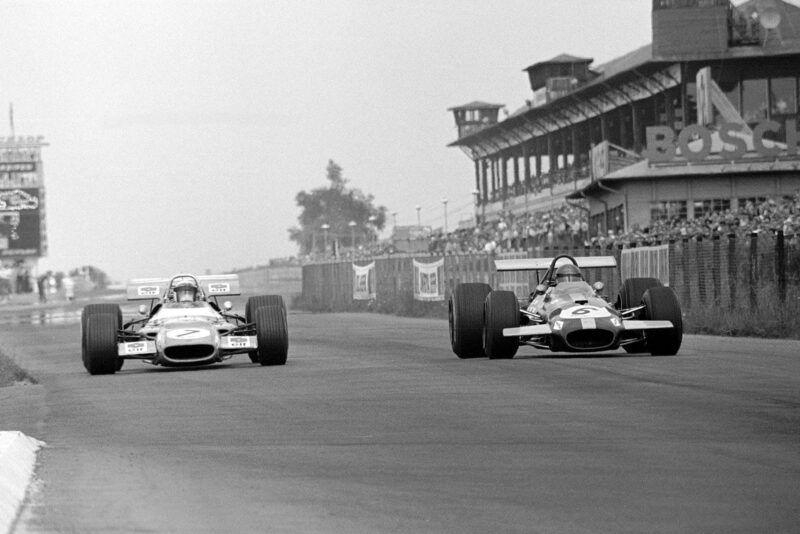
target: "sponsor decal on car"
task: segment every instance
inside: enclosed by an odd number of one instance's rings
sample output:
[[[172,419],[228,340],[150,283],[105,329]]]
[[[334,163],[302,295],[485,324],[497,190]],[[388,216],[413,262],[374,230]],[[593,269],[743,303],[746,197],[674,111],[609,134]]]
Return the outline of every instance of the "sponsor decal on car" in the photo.
[[[213,294],[216,293],[226,293],[230,292],[230,283],[212,283],[208,285],[209,289],[209,293]]]
[[[156,297],[159,293],[159,286],[142,286],[137,289],[138,296],[147,297],[152,296]]]
[[[133,342],[128,342],[120,343],[118,347],[118,355],[123,356],[128,356],[148,354],[152,354],[156,352],[155,345],[152,341],[137,341]]]
[[[221,339],[222,348],[229,349],[255,348],[255,344],[250,336],[226,336]]]

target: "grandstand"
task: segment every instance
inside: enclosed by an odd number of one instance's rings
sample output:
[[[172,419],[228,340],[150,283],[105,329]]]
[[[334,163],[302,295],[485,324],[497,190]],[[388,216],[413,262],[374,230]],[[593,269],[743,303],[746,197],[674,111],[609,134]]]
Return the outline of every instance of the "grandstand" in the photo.
[[[729,0],[652,0],[652,43],[602,65],[592,66],[593,59],[564,54],[525,68],[532,92],[523,107],[500,119],[501,104],[478,101],[451,108],[459,135],[449,146],[461,148],[473,162],[476,220],[503,228],[509,218],[517,221],[539,219],[543,213],[568,213],[560,218],[573,220],[577,211],[586,221],[560,227],[573,240],[585,231],[589,240],[667,227],[666,221],[732,220],[731,215],[773,199],[796,205],[795,191],[800,190],[800,116],[798,112],[800,77],[800,7],[780,0],[751,0],[733,5]]]

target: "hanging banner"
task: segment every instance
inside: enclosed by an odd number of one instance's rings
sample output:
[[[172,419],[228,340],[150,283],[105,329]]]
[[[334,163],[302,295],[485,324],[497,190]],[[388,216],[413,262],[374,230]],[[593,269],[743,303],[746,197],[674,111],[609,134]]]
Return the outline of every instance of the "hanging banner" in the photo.
[[[622,280],[640,277],[650,277],[659,279],[665,286],[669,286],[669,250],[668,245],[660,245],[658,246],[651,246],[631,248],[626,248],[621,251],[620,266],[620,272]]]
[[[374,261],[369,264],[364,266],[352,265],[354,273],[353,286],[353,300],[372,300],[376,298],[375,267]]]
[[[591,148],[590,154],[591,162],[592,178],[596,180],[601,178],[608,174],[609,170],[609,145],[608,141],[602,141]]]
[[[444,300],[444,289],[443,278],[444,258],[433,263],[425,264],[413,260],[414,278],[414,299],[422,301],[440,301]]]

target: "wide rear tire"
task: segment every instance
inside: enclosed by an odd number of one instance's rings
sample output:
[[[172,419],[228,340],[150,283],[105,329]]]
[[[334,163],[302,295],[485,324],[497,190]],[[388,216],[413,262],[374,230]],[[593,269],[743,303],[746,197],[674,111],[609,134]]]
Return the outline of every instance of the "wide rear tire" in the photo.
[[[503,337],[503,328],[509,328],[518,327],[520,322],[520,308],[515,294],[510,291],[491,291],[486,298],[484,312],[485,320],[483,338],[483,350],[489,359],[511,359],[516,353],[519,346],[519,341],[517,337]]]
[[[254,315],[258,348],[257,350],[258,362],[263,366],[282,365],[286,364],[288,353],[288,331],[286,315],[283,307],[276,305],[272,306],[261,306],[255,310]]]
[[[656,278],[643,277],[626,279],[619,291],[617,302],[617,308],[620,310],[632,308],[641,305],[644,294],[647,290],[653,287],[662,287],[663,285],[660,280]],[[648,351],[645,339],[622,347],[628,353],[643,353]]]
[[[87,370],[91,375],[110,374],[115,373],[118,365],[117,344],[117,316],[112,313],[90,314],[86,319],[84,361]]]
[[[653,287],[646,291],[643,298],[643,302],[646,307],[645,316],[647,320],[667,320],[672,322],[674,328],[666,329],[652,329],[645,332],[647,348],[652,355],[675,355],[681,347],[683,330],[681,308],[678,300],[673,290],[667,287]]]
[[[286,305],[281,295],[261,295],[257,296],[249,297],[246,302],[245,309],[245,318],[248,323],[255,323],[255,310],[264,306],[280,306],[286,315]],[[248,355],[252,363],[259,363],[258,351],[251,351]]]
[[[453,352],[461,359],[484,357],[482,341],[484,302],[491,289],[490,285],[483,283],[463,283],[457,285],[449,302],[448,310],[450,339]]]
[[[281,295],[261,295],[249,297],[247,300],[245,307],[245,317],[248,322],[255,322],[255,310],[263,306],[279,306],[283,308],[284,312],[286,312],[286,305]]]

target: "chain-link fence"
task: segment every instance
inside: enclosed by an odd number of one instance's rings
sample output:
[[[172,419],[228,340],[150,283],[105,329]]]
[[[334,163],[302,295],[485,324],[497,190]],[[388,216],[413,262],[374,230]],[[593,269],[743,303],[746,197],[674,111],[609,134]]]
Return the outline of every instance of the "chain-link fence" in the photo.
[[[545,247],[496,255],[486,254],[446,255],[440,282],[442,286],[440,301],[421,302],[414,299],[414,260],[430,262],[442,257],[405,255],[374,258],[376,298],[369,302],[353,300],[353,262],[330,262],[303,266],[302,307],[316,311],[372,310],[419,316],[447,316],[446,302],[456,285],[467,282],[484,282],[496,289],[510,290],[523,300],[534,287],[541,273],[526,271],[497,273],[493,259],[554,257],[560,254],[579,256],[615,256],[619,268],[585,269],[588,282],[602,281],[605,286],[604,292],[613,302],[625,277],[643,276],[660,278],[676,292],[687,320],[687,331],[800,337],[800,245],[793,235],[790,240],[781,233],[760,232],[747,236],[719,235],[709,239],[688,239],[634,246],[583,247],[579,248]]]

